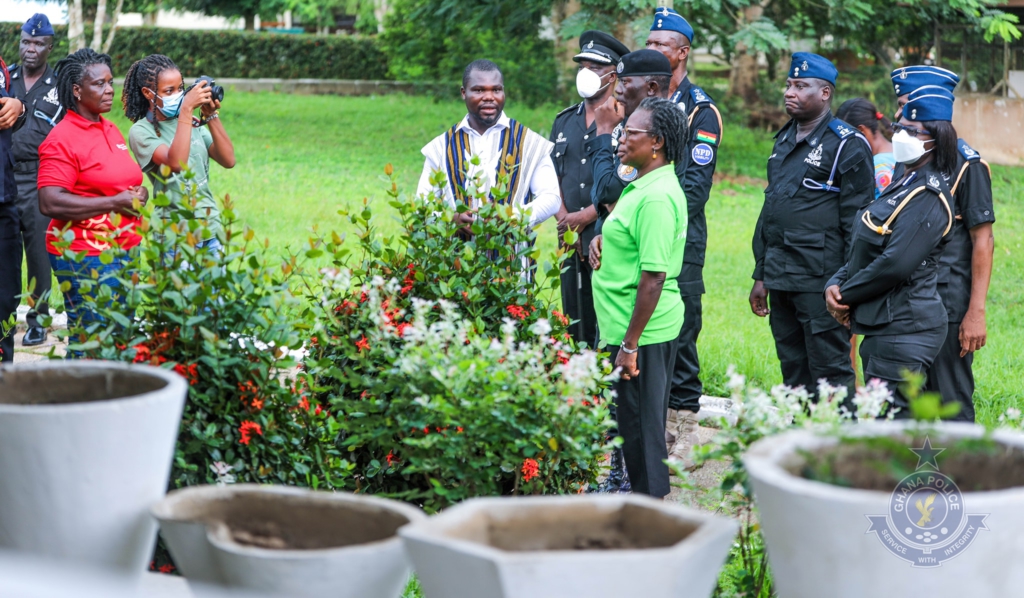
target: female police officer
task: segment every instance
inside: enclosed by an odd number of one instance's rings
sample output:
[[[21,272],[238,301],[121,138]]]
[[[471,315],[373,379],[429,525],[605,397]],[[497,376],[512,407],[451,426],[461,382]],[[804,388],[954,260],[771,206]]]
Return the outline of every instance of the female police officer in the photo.
[[[887,383],[903,416],[909,415],[906,397],[897,389],[906,371],[922,372],[928,369],[942,346],[947,332],[947,314],[937,290],[938,262],[945,239],[953,224],[948,188],[941,173],[950,171],[957,161],[957,134],[952,125],[953,95],[944,88],[931,86],[919,89],[910,96],[899,123],[894,125],[893,148],[896,160],[905,165],[903,176],[891,184],[880,197],[859,211],[854,227],[852,248],[847,264],[828,281],[825,292],[826,304],[831,314],[855,333],[864,335],[860,350],[866,378],[877,378]]]

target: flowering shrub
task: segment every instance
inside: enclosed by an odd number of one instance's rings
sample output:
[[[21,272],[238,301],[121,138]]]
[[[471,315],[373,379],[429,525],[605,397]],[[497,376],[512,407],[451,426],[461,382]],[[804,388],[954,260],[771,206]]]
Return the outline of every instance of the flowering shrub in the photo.
[[[191,383],[182,419],[172,477],[175,486],[236,481],[318,486],[332,478],[327,472],[344,468],[327,415],[302,408],[285,372],[296,364],[289,351],[303,345],[298,331],[309,328],[298,316],[298,301],[288,289],[298,269],[294,257],[281,263],[249,228],[239,231],[230,199],[226,198],[221,215],[223,251],[215,252],[199,244],[214,237],[204,216],[187,205],[160,220],[147,205],[139,231],[146,238],[115,282],[96,282],[85,296],[85,308],[98,313],[104,321],[87,325],[69,321],[68,348],[89,357],[149,364],[177,371]],[[167,198],[161,193],[149,204],[167,207]],[[100,257],[108,260],[119,250],[114,248]],[[76,259],[75,253],[65,250],[65,257]],[[123,296],[124,305],[112,299]]]
[[[454,209],[400,196],[392,177],[391,202],[404,226],[400,236],[382,243],[375,233],[370,206],[348,217],[358,230],[358,250],[354,252],[339,235],[312,241],[311,258],[326,250],[334,267],[323,269],[321,281],[308,287],[317,315],[304,377],[310,402],[336,413],[341,442],[353,474],[350,489],[415,501],[434,511],[466,497],[501,494],[582,492],[597,479],[597,463],[607,451],[605,433],[610,425],[604,397],[611,365],[592,352],[577,352],[566,332],[567,319],[539,296],[544,289],[557,290],[562,251],[544,267],[543,285],[532,277],[538,252],[532,247],[534,234],[522,216],[511,209],[485,201],[470,229],[472,236],[460,235]]]

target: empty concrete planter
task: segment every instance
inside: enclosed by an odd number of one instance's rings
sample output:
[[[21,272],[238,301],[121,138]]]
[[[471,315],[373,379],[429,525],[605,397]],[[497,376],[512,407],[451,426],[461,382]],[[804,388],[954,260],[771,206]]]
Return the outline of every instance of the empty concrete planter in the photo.
[[[50,558],[75,560],[140,575],[145,571],[155,542],[156,526],[148,512],[150,506],[165,495],[188,383],[172,372],[154,367],[86,360],[81,361],[52,361],[0,367],[0,547]]]
[[[244,484],[228,486],[200,486],[174,491],[152,509],[176,564],[190,582],[198,582],[192,589],[202,597],[202,583],[278,596],[332,598],[399,598],[408,580],[410,570],[397,529],[426,516],[419,510],[403,503],[372,497],[285,487]]]
[[[1023,595],[1024,569],[1018,565],[1024,554],[1024,487],[987,491],[963,491],[960,498],[936,501],[934,518],[924,525],[933,527],[937,550],[924,534],[898,519],[901,512],[918,519],[917,500],[927,503],[928,487],[919,487],[922,494],[906,493],[907,499],[896,501],[903,493],[842,487],[811,480],[792,473],[801,469],[804,453],[835,445],[839,439],[798,429],[757,441],[743,458],[754,492],[777,592],[788,598],[862,598],[866,596],[908,596],[994,598]],[[985,429],[967,424],[945,423],[931,425],[929,436],[933,449],[948,447],[955,438],[980,438]],[[906,423],[863,423],[845,430],[851,436],[903,436]],[[997,431],[992,438],[1004,446],[1024,449],[1024,435]],[[978,461],[975,469],[1008,479],[1010,472],[1000,466],[987,466]],[[895,514],[891,527],[885,519],[891,506]],[[964,527],[946,526],[952,520],[961,520]],[[918,548],[900,537],[905,531]],[[903,556],[898,556],[885,546],[890,545]]]
[[[427,598],[563,598],[571,596],[642,596],[646,598],[707,598],[711,594],[738,527],[733,521],[642,496],[628,495],[474,499],[432,517],[399,530]]]

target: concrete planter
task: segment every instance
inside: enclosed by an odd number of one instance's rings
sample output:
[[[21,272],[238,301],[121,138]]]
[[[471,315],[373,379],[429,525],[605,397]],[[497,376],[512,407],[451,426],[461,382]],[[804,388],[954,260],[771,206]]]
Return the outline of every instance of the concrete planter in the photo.
[[[642,596],[646,598],[705,598],[710,596],[737,529],[735,522],[645,497],[633,495],[472,499],[437,516],[399,530],[427,598],[564,598],[568,596]]]
[[[148,508],[166,493],[178,429],[188,384],[173,372],[153,367],[85,360],[72,362],[51,361],[0,368],[0,548],[51,558],[75,560],[140,576],[146,569],[156,539],[156,525],[148,515]]]
[[[954,519],[962,515],[965,526],[961,532],[945,527],[936,515],[935,533],[943,535],[933,553],[930,544],[916,547],[899,539],[891,530],[916,530],[899,522],[899,511],[889,527],[884,518],[890,509],[891,492],[844,488],[798,477],[786,469],[801,461],[798,451],[814,450],[837,444],[837,439],[818,436],[803,430],[795,430],[756,442],[742,459],[752,483],[776,588],[786,598],[853,598],[914,595],[957,598],[991,598],[1019,595],[1024,584],[1024,569],[1016,565],[1024,553],[1024,488],[962,493],[959,508],[944,507],[941,499],[939,513],[950,513]],[[943,423],[929,429],[932,447],[943,448],[951,439],[983,436],[983,428],[969,424]],[[898,436],[907,429],[903,423],[868,423],[849,427],[848,434],[859,436]],[[993,438],[1003,444],[1024,449],[1024,435],[999,432]],[[965,548],[945,544],[947,538],[971,536]],[[914,564],[891,552],[882,542],[893,541]],[[907,516],[914,514],[915,495],[909,494],[905,503]]]
[[[202,584],[248,590],[254,593],[291,597],[372,598],[398,598],[406,585],[411,571],[396,529],[425,517],[421,511],[404,503],[371,497],[285,487],[244,484],[228,486],[201,486],[174,491],[152,509],[173,557],[182,573],[193,583],[196,594],[203,596]]]

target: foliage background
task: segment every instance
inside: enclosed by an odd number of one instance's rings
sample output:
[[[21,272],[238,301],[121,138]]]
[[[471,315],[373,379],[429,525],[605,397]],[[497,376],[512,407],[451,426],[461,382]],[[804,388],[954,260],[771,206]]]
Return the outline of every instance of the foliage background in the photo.
[[[123,76],[134,61],[153,53],[160,53],[171,57],[187,77],[205,74],[215,77],[251,78],[387,79],[387,60],[376,39],[356,36],[324,36],[257,33],[234,31],[181,30],[146,27],[118,28],[110,53],[115,76]],[[8,64],[17,62],[21,25],[16,23],[0,23],[0,54]],[[53,50],[50,63],[54,64],[68,52],[67,26],[56,24]]]

